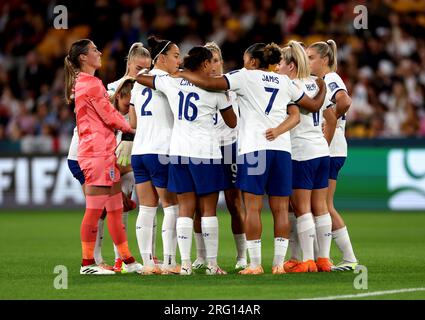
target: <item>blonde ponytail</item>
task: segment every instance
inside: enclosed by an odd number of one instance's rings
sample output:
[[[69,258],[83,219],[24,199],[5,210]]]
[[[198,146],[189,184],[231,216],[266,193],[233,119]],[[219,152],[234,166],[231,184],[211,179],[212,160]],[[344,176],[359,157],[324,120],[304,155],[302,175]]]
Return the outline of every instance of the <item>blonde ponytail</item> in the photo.
[[[334,40],[330,39],[326,41],[332,53],[332,54],[329,58],[329,66],[331,70],[331,71],[336,72],[337,68],[337,46]]]
[[[298,79],[307,78],[310,76],[310,72],[307,55],[304,49],[300,43],[292,40],[288,42],[287,46],[282,49],[282,55],[285,62],[288,66],[292,61],[297,68],[297,74],[296,76]]]

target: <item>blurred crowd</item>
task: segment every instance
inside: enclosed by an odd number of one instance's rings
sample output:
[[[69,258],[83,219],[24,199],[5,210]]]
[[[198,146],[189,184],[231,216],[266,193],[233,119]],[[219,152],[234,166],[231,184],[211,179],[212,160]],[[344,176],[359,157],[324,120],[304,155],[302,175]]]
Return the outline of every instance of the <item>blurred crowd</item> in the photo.
[[[147,37],[153,34],[178,44],[183,55],[193,46],[214,40],[222,48],[226,71],[241,67],[244,48],[255,42],[274,42],[283,46],[290,38],[308,43],[333,38],[338,46],[338,72],[345,82],[354,102],[347,116],[347,136],[359,138],[425,137],[425,23],[425,0],[383,1],[293,0],[247,0],[243,1],[223,0],[184,1],[174,0],[98,0],[92,1],[52,0],[26,1],[0,1],[0,142],[20,143],[23,152],[66,152],[75,123],[73,110],[65,104],[63,94],[64,87],[63,60],[71,43],[80,38],[91,38],[102,52],[103,67],[98,74],[106,84],[119,78],[125,73],[125,56],[133,42],[140,41],[146,44]],[[354,29],[353,21],[358,17],[358,5],[366,5],[367,11],[367,29]],[[54,11],[59,4],[67,8],[67,29],[54,29],[54,21],[62,11]]]

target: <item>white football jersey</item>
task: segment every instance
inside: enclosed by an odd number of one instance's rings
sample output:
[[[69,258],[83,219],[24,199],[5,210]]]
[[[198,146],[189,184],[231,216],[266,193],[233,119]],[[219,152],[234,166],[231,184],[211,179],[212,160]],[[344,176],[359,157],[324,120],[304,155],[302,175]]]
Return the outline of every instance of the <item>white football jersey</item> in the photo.
[[[210,92],[197,87],[183,78],[173,78],[166,75],[164,76],[155,76],[154,81],[155,89],[164,93],[167,97],[174,116],[174,123],[171,140],[170,151],[170,155],[192,157],[206,159],[222,159],[219,143],[212,119],[218,110],[223,110],[232,106],[225,93]]]
[[[77,126],[76,125],[73,131],[73,134],[70,145],[68,154],[67,159],[72,160],[78,161],[78,150],[79,138],[77,128]]]
[[[107,91],[110,97],[113,95],[118,87],[125,78],[126,77],[123,77],[115,81],[108,84],[107,87]]]
[[[345,132],[346,118],[344,114],[343,116],[337,119],[337,123],[335,132],[334,136],[330,145],[330,157],[347,157],[347,142],[345,136]],[[329,100],[335,104],[335,96],[338,91],[343,90],[347,92],[346,86],[338,74],[334,72],[332,72],[325,75],[324,79],[327,88],[327,92],[326,99]]]
[[[237,141],[238,131],[238,126],[231,128],[227,126],[222,117],[219,111],[214,115],[213,120],[216,131],[217,136],[219,140],[221,146],[225,146],[233,144]],[[232,91],[225,92],[230,96],[230,101],[237,118],[239,118],[239,111],[237,103],[237,95]]]
[[[228,81],[230,90],[235,91],[238,96],[238,104],[240,112],[240,121],[238,135],[238,154],[240,155],[261,150],[277,150],[291,152],[290,132],[286,132],[273,141],[267,141],[265,134],[267,129],[279,126],[287,117],[287,106],[291,101],[296,102],[301,99],[304,94],[303,90],[297,87],[287,76],[260,70],[248,70],[243,68],[228,73],[224,76]]]
[[[325,138],[322,133],[323,111],[334,104],[326,99],[318,112],[310,112],[300,107],[300,123],[290,131],[292,147],[292,160],[303,161],[325,156],[329,156],[329,147]],[[319,90],[314,77],[311,77],[303,79],[295,79],[293,80],[311,99],[317,94]]]
[[[137,118],[137,126],[132,151],[132,155],[149,154],[156,154],[169,155],[170,143],[173,126],[173,117],[167,97],[161,92],[144,86],[136,82],[132,90],[131,99],[130,103],[134,106]],[[168,73],[162,70],[156,69],[152,69],[149,74],[154,75],[167,75]]]

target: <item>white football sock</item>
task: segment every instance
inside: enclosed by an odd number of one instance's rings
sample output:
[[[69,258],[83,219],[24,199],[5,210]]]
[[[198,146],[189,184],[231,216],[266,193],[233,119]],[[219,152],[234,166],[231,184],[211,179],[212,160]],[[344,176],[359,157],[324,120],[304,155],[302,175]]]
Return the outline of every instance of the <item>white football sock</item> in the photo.
[[[205,246],[203,238],[202,233],[194,233],[196,249],[197,253],[197,259],[202,259],[200,260],[206,261],[206,253]]]
[[[276,237],[274,240],[274,253],[273,266],[276,266],[283,265],[287,250],[289,242],[289,239],[284,238],[280,237]]]
[[[297,232],[301,249],[303,254],[303,261],[314,260],[314,248],[315,226],[313,216],[311,213],[307,213],[297,218]]]
[[[332,236],[340,251],[342,252],[343,256],[343,260],[347,262],[357,262],[357,260],[354,254],[354,253],[346,225],[345,227],[339,229],[332,232]]]
[[[123,212],[122,215],[122,220],[125,230],[126,234],[127,233],[128,221],[128,212]],[[117,248],[115,244],[113,244],[114,252],[115,256],[115,260],[119,259],[121,258]]]
[[[157,230],[157,216],[155,215],[152,228],[152,255],[156,257],[156,248]]]
[[[176,227],[176,223],[178,215],[178,205],[174,205],[163,209],[164,211],[164,218],[162,226],[162,234],[163,248],[164,262],[163,260],[164,265],[168,265],[173,266],[176,264],[177,237]]]
[[[256,239],[258,240],[247,240],[247,247],[249,255],[250,261],[250,266],[251,268],[255,268],[261,265],[261,239]]]
[[[152,234],[154,219],[156,215],[157,207],[150,207],[139,205],[139,212],[136,223],[136,235],[140,253],[142,257],[144,265],[150,266],[154,266],[152,251]]]
[[[316,234],[317,238],[317,242],[319,249],[317,257],[324,258],[329,258],[332,238],[332,231],[331,233],[332,226],[332,222],[331,217],[329,213],[323,215],[315,217]]]
[[[191,264],[191,253],[192,239],[193,223],[193,219],[188,217],[178,217],[176,225],[177,233],[177,237],[178,245],[182,261],[182,264]]]
[[[103,262],[103,258],[101,253],[101,249],[103,241],[104,231],[104,219],[99,219],[98,222],[98,229],[95,246],[94,251],[94,257],[96,264],[99,264]]]
[[[207,261],[209,265],[217,265],[218,245],[218,220],[216,216],[209,217],[202,217],[201,222],[202,234],[205,246],[206,254]]]
[[[245,233],[241,234],[233,234],[237,250],[237,260],[244,259],[246,260],[246,253],[247,249],[246,238],[246,234]]]
[[[291,253],[291,257],[290,259],[294,260],[301,261],[301,250],[298,237],[297,230],[297,219],[294,213],[290,211],[289,215],[289,219],[291,226],[290,238],[289,243]]]

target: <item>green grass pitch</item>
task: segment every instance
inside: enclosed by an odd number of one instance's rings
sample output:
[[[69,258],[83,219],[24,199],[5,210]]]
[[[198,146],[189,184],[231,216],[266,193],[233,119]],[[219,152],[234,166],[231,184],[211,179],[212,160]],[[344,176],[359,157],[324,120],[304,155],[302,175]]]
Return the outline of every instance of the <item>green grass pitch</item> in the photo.
[[[219,212],[220,230],[219,255],[219,264],[230,273],[226,276],[206,276],[201,270],[191,277],[169,276],[143,276],[132,274],[127,274],[105,277],[79,276],[79,266],[81,254],[79,231],[83,210],[69,211],[2,211],[0,213],[0,252],[2,267],[0,274],[0,299],[156,299],[160,300],[191,299],[230,299],[234,300],[257,299],[292,299],[321,297],[372,292],[378,291],[425,287],[425,214],[410,212],[348,212],[343,214],[349,229],[353,245],[361,264],[367,266],[368,276],[368,290],[358,290],[354,288],[353,281],[357,275],[352,272],[272,275],[271,268],[273,249],[272,216],[267,212],[263,213],[263,246],[262,250],[263,264],[266,274],[259,276],[239,276],[233,270],[235,259],[235,247],[230,227],[230,216],[224,212]],[[55,289],[54,282],[56,275],[53,268],[58,265],[65,265],[68,270],[68,289],[64,290]],[[368,299],[425,299],[425,291],[366,297]],[[137,213],[133,210],[129,219],[129,241],[132,252],[140,260],[137,248],[134,227]],[[113,262],[113,254],[112,243],[106,230],[103,248],[103,254],[109,264]],[[338,262],[341,257],[334,243],[332,247],[332,255],[334,262]],[[159,228],[156,254],[161,258],[162,248]],[[158,211],[158,225],[161,226],[162,212]],[[192,253],[193,260],[195,251],[193,246]]]

